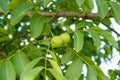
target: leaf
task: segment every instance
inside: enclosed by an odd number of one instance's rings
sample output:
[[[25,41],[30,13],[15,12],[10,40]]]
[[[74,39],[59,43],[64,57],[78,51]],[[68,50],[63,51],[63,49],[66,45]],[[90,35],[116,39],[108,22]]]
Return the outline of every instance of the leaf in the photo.
[[[94,67],[90,65],[88,67],[87,76],[87,80],[97,80],[97,73]]]
[[[120,16],[119,13],[120,15],[120,11],[119,8],[120,10],[120,5],[114,2],[109,2],[110,5],[112,9],[112,14],[115,19],[115,20],[119,25],[120,23]]]
[[[117,76],[116,71],[114,70],[110,70],[108,71],[110,76],[111,80],[115,80]]]
[[[8,7],[9,7],[9,10],[11,10],[17,6],[18,5],[27,0],[13,0],[11,1],[10,2],[10,3]]]
[[[81,7],[81,5],[86,1],[84,0],[75,0],[78,6]]]
[[[53,60],[57,63],[58,63],[57,57],[53,51],[49,50],[48,51],[52,56]]]
[[[28,63],[25,67],[21,74],[20,79],[21,80],[23,80],[25,73],[26,75],[28,71],[32,70],[33,67],[42,59],[43,59],[42,56],[41,58],[37,58]]]
[[[80,77],[82,73],[83,62],[79,59],[75,59],[72,63],[68,68],[66,73],[65,74],[66,79],[69,80],[79,80]]]
[[[16,80],[16,75],[15,70],[13,66],[13,65],[10,60],[5,60],[7,61],[3,62],[0,68],[0,80]]]
[[[48,40],[43,40],[39,42],[39,44],[49,46],[50,45],[50,41]]]
[[[60,73],[62,74],[62,72],[59,66],[54,60],[48,59],[48,60],[53,68],[54,69]]]
[[[74,34],[74,47],[77,53],[78,52],[83,48],[84,41],[84,37],[82,32],[75,31]]]
[[[18,76],[20,76],[20,75],[28,62],[29,62],[29,60],[26,56],[25,53],[24,53],[21,51],[17,53],[16,54],[12,59],[13,64],[16,70]]]
[[[49,68],[48,71],[54,76],[56,80],[66,80],[64,76],[60,73],[57,71],[53,69]]]
[[[4,37],[0,37],[0,43],[5,41],[9,41],[11,39],[7,36],[2,36]]]
[[[108,11],[109,11],[107,2],[104,0],[96,0],[96,2],[98,9],[98,14],[103,20],[104,18],[108,13]]]
[[[41,16],[38,14],[34,14],[31,20],[30,28],[31,30],[31,37],[36,38],[40,36],[43,30],[45,22],[45,19]]]
[[[29,57],[32,61],[34,59],[42,56],[42,53],[40,49],[39,49],[34,45],[29,45],[25,50],[24,48],[24,52],[25,52],[27,57]]]
[[[42,32],[41,35],[45,35],[49,34],[49,33],[51,26],[50,24],[46,23]]]
[[[101,35],[110,43],[115,47],[118,48],[118,45],[116,41],[113,37],[109,32],[104,30],[100,28],[92,28],[92,30],[93,30],[100,34]]]
[[[120,70],[115,70],[116,73],[119,77],[120,75]]]
[[[93,26],[91,22],[86,22],[85,20],[81,20],[77,25],[76,23],[76,30],[84,28],[87,26]]]
[[[63,4],[65,1],[66,4],[65,3],[66,7],[64,8],[68,8],[65,10],[69,11],[78,12],[80,11],[79,7],[75,1],[76,0],[68,0],[66,1],[63,0]],[[60,6],[61,6],[61,5],[60,4]],[[59,7],[59,9],[60,9],[60,8]]]
[[[38,66],[40,67],[35,67],[35,68],[29,71],[24,75],[22,79],[19,80],[35,80],[35,79],[38,75],[43,69],[45,67]]]
[[[94,7],[94,3],[93,0],[86,0],[85,2],[88,8],[89,7],[91,11]]]
[[[108,77],[104,75],[98,74],[98,80],[113,80]]]
[[[86,0],[91,10],[94,8],[94,4],[93,0]]]
[[[101,44],[100,38],[99,34],[95,31],[91,29],[88,30],[88,31],[91,35],[93,39],[93,40],[95,43],[97,48],[99,49]]]
[[[83,5],[81,6],[82,8],[82,12],[89,13],[91,12],[91,10],[89,6],[88,7],[88,2],[85,1]]]
[[[53,0],[42,0],[43,2],[44,7],[48,7],[46,6]]]
[[[94,65],[93,68],[97,71],[98,79],[99,80],[110,80],[103,72],[98,66]]]
[[[0,27],[0,33],[3,34],[9,35],[7,34],[11,33],[7,30],[6,31],[3,27]]]
[[[8,4],[6,0],[0,0],[0,6],[4,14],[7,14],[8,12]]]
[[[89,57],[85,56],[81,56],[85,63],[89,65],[96,65],[94,63]]]
[[[11,24],[14,25],[20,22],[25,15],[27,11],[33,8],[33,7],[30,3],[26,2],[24,2],[20,4],[14,8],[11,14]]]
[[[83,11],[84,12],[88,13],[92,11],[94,7],[94,3],[93,0],[85,0],[84,4],[81,6]]]
[[[70,50],[69,50],[62,56],[61,60],[61,64],[65,64],[69,62],[70,60],[71,62],[71,59],[75,56],[74,53]]]

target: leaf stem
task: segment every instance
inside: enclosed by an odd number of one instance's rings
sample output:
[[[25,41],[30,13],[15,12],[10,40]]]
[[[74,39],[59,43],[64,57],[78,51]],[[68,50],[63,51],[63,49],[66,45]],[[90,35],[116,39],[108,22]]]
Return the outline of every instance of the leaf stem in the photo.
[[[68,49],[72,50],[73,53],[77,56],[89,66],[90,64],[87,62],[79,55],[78,54],[76,51],[70,48]]]

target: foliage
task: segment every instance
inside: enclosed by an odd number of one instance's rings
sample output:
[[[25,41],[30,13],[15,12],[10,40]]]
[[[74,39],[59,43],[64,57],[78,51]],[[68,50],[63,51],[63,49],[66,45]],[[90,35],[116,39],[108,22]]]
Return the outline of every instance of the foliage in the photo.
[[[112,34],[114,32],[119,38],[120,34],[111,27],[112,22],[109,18],[115,18],[116,23],[120,24],[120,9],[119,11],[120,5],[120,0],[94,0],[80,0],[0,0],[0,80],[85,80],[83,79],[92,80],[115,80],[120,77],[120,70],[108,70],[109,76],[103,73],[102,69],[98,67],[102,64],[101,59],[108,60],[112,59],[113,48],[119,51],[119,47],[120,43],[116,43],[120,40],[115,40]],[[97,13],[93,13],[94,6],[98,11]],[[103,29],[100,25],[101,23],[105,27],[108,29]],[[84,67],[86,68],[87,74],[84,73]],[[61,39],[52,39],[57,36]],[[94,2],[98,5],[95,6]],[[51,45],[54,44],[54,47]]]

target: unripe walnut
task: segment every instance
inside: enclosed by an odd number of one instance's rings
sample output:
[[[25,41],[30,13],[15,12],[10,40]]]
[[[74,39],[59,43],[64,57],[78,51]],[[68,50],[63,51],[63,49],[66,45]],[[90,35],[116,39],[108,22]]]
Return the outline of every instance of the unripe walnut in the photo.
[[[60,36],[62,40],[63,43],[66,44],[70,42],[70,35],[67,33],[62,33]]]
[[[62,40],[60,36],[54,36],[51,40],[51,44],[53,48],[60,47],[62,44]]]

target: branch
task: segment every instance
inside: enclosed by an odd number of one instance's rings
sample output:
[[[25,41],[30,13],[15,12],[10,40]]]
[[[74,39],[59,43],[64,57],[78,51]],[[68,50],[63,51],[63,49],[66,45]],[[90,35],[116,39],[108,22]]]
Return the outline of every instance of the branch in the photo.
[[[58,17],[76,17],[80,18],[91,19],[96,20],[100,18],[97,13],[87,13],[73,12],[40,12],[40,15],[45,16],[54,16],[55,15]],[[113,16],[109,13],[106,17],[109,18]],[[57,14],[58,15],[56,15],[56,14]]]
[[[7,54],[0,49],[0,54],[3,58],[7,58]]]
[[[43,16],[52,16],[65,17],[75,17],[82,18],[95,20],[99,21],[109,29],[115,33],[119,36],[120,36],[120,34],[112,28],[110,27],[108,26],[110,25],[108,25],[99,17],[97,13],[86,13],[72,12],[58,12],[60,13],[56,12],[41,12],[39,13]],[[112,16],[109,12],[108,15],[105,17],[108,18],[112,17]],[[56,14],[57,14],[57,15],[56,16]]]
[[[106,27],[112,31],[118,35],[116,36],[120,36],[120,34],[115,30],[105,23],[106,22],[101,21],[102,24],[106,26]]]

